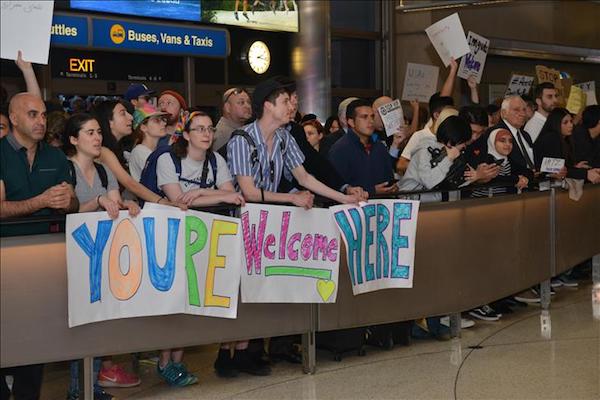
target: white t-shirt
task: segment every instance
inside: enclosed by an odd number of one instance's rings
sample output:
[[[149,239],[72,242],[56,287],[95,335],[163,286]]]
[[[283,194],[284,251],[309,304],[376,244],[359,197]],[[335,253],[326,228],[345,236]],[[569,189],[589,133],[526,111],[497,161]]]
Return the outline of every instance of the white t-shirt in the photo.
[[[134,148],[131,153],[129,160],[129,168],[130,174],[136,181],[140,181],[142,171],[145,165],[147,159],[152,152],[149,148],[142,144],[137,144]]]
[[[422,130],[417,131],[411,136],[402,153],[401,152],[401,157],[410,160],[412,156],[416,150],[418,145],[422,138],[432,136],[436,136],[432,133],[431,129],[433,125],[433,121],[430,119]]]
[[[177,175],[173,161],[169,153],[165,153],[158,158],[157,163],[157,183],[159,187],[172,183],[179,183],[181,188],[184,193],[201,187],[197,184],[181,180]],[[181,177],[190,180],[200,182],[201,178],[204,161],[197,161],[186,157],[181,160]],[[223,184],[232,180],[227,164],[223,157],[219,154],[215,152],[216,162],[217,167],[216,184],[218,188]],[[213,174],[211,165],[208,162],[207,184],[209,188],[213,186]]]
[[[538,137],[547,119],[547,118],[537,111],[536,110],[531,119],[525,124],[524,130],[529,134],[531,138],[534,143]]]

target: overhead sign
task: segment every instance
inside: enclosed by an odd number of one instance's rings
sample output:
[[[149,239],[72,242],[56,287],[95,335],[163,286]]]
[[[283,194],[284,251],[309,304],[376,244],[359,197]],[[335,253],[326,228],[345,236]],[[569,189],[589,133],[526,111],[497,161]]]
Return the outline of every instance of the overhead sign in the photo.
[[[227,57],[229,50],[227,31],[222,29],[206,28],[186,28],[178,26],[158,24],[144,24],[120,20],[93,18],[92,23],[93,37],[92,44],[93,48],[101,48],[127,50],[146,52],[201,56]]]
[[[86,17],[69,16],[65,15],[55,14],[53,16],[51,28],[51,45],[67,45],[88,46],[88,21]]]

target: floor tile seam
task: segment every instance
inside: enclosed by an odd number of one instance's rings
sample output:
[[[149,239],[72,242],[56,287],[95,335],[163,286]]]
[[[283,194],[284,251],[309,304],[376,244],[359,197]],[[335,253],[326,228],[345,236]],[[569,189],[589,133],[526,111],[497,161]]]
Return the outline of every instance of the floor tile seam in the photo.
[[[503,343],[491,344],[482,346],[483,349],[488,348],[508,346],[514,346],[531,344],[544,343],[554,343],[570,341],[587,340],[600,339],[600,335],[598,336],[574,337],[570,338],[554,339],[543,339],[519,342],[509,343]]]

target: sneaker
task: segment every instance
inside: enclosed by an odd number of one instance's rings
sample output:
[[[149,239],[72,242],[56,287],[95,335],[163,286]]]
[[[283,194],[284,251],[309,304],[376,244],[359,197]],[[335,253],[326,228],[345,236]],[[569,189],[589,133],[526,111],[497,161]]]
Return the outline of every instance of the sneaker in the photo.
[[[198,380],[196,376],[193,375],[188,372],[183,364],[179,363],[174,363],[170,362],[163,368],[161,368],[160,365],[157,365],[157,371],[159,375],[171,386],[176,386],[181,387],[197,383]]]
[[[478,319],[486,321],[498,321],[502,315],[497,313],[488,305],[483,305],[483,306],[473,309],[467,313],[471,316]]]
[[[112,400],[116,397],[106,392],[102,389],[99,387],[94,387],[94,392],[93,396],[94,400]],[[79,400],[80,396],[79,392],[69,392],[67,395],[67,400]]]
[[[250,20],[248,16],[247,12],[243,12],[242,14],[246,19],[249,23]]]
[[[563,282],[559,279],[561,278],[552,278],[551,281],[551,288],[558,288],[562,286],[563,286]]]
[[[539,294],[536,290],[532,288],[525,291],[515,296],[514,297],[515,300],[526,303],[540,303],[541,299]]]
[[[537,286],[531,288],[532,294],[533,292],[535,296],[541,297],[541,290],[539,285],[535,285]],[[556,295],[556,291],[551,286],[550,289],[550,295],[552,296]]]
[[[238,20],[239,20],[239,16],[237,11],[235,11],[234,14],[235,19]]]
[[[474,326],[476,322],[472,320],[467,318],[461,317],[461,329],[466,329]],[[450,326],[450,317],[448,316],[444,316],[446,317],[441,317],[440,320],[441,325],[442,325],[449,328]]]
[[[256,362],[251,356],[247,350],[235,350],[233,361],[234,366],[239,372],[243,372],[251,375],[260,376],[267,376],[271,374],[271,368],[267,365],[262,365]]]
[[[556,278],[556,280],[560,281],[562,286],[572,288],[577,288],[578,286],[578,282],[570,278],[565,274],[563,274]]]
[[[126,372],[121,366],[114,364],[110,369],[103,368],[99,371],[97,384],[101,387],[106,387],[125,388],[132,387],[140,385],[141,381],[137,375]]]
[[[218,355],[216,360],[214,364],[214,368],[216,373],[219,377],[226,378],[231,378],[235,377],[239,375],[239,371],[236,369],[230,354],[230,349],[219,349]]]

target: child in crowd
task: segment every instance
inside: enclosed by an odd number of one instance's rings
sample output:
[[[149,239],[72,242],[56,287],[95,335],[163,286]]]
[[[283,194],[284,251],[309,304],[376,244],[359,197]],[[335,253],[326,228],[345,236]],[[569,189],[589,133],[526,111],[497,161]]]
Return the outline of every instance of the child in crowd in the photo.
[[[510,162],[509,155],[513,148],[513,138],[511,133],[505,129],[495,129],[489,135],[487,140],[488,154],[487,164],[495,164],[499,166],[499,171],[497,176],[491,180],[490,185],[499,185],[484,189],[477,189],[472,192],[472,197],[484,197],[506,193],[514,193],[527,187],[530,181],[533,177],[531,171],[525,168],[519,168],[517,164]],[[475,171],[471,169],[464,173],[469,178],[475,177]]]
[[[167,121],[166,117],[167,113],[158,111],[152,104],[146,103],[141,107],[135,109],[133,116],[133,127],[136,138],[136,145],[133,149],[129,161],[129,170],[132,178],[139,182],[143,168],[149,155],[157,148],[160,139],[167,135],[166,129]]]
[[[72,176],[76,195],[79,201],[79,212],[89,212],[105,210],[111,218],[117,218],[121,209],[127,209],[132,217],[139,214],[140,208],[135,202],[122,200],[119,191],[118,183],[110,170],[103,165],[93,161],[100,155],[102,144],[102,137],[99,124],[91,115],[82,113],[72,116],[67,122],[62,140],[64,153],[69,157]],[[119,365],[113,365],[111,360],[94,359],[94,366],[95,375],[94,396],[95,400],[110,400],[112,396],[103,391],[100,386],[111,387],[129,387],[139,385],[141,380],[136,376],[125,371]],[[73,400],[79,398],[79,371],[78,362],[71,362],[71,382],[68,394],[68,399]],[[104,366],[99,374],[101,362]]]

